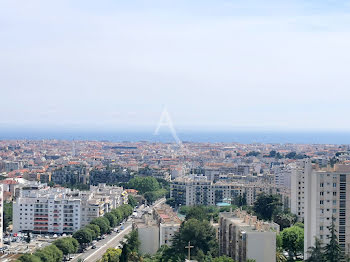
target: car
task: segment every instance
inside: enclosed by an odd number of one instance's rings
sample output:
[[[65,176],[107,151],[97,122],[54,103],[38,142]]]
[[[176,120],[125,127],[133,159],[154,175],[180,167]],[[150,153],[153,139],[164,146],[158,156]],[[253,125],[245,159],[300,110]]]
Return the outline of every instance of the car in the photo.
[[[97,248],[96,245],[91,245],[93,246],[90,248],[95,249]]]

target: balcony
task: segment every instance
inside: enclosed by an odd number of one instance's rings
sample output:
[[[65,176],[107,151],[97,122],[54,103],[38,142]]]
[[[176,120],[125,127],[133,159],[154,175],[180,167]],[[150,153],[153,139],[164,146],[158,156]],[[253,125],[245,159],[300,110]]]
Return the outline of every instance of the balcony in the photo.
[[[41,231],[39,232],[44,231],[48,231],[48,228],[40,228],[34,227],[34,231]]]

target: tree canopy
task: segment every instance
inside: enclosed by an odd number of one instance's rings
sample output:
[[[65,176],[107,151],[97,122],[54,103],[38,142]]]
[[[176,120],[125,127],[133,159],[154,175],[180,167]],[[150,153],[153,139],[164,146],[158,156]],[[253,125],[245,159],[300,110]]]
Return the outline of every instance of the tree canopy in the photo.
[[[118,262],[120,261],[121,249],[109,248],[107,250],[100,261],[101,262]]]
[[[73,238],[75,238],[81,245],[83,244],[87,244],[91,242],[92,240],[92,236],[88,229],[80,229],[73,234]]]
[[[78,250],[79,245],[78,241],[74,238],[68,237],[64,237],[66,238],[61,238],[57,240],[56,239],[53,243],[56,247],[62,251],[64,255],[76,253]]]
[[[181,224],[180,229],[174,236],[172,249],[174,249],[174,253],[180,256],[184,257],[187,251],[186,251],[185,247],[190,240],[192,246],[194,247],[191,253],[195,257],[198,253],[200,249],[207,257],[209,255],[215,258],[218,254],[218,244],[216,240],[216,236],[215,229],[211,226],[209,222],[205,220],[202,221],[192,218]]]
[[[284,249],[288,252],[290,257],[294,257],[298,255],[303,253],[304,249],[304,230],[298,226],[292,226],[292,227],[284,229],[281,233],[282,239],[282,245]]]
[[[276,195],[269,195],[264,193],[260,193],[257,197],[253,207],[254,212],[255,212],[259,219],[271,221],[274,214],[279,210],[282,205],[278,196]]]
[[[154,191],[156,191],[160,189],[160,187],[159,183],[156,178],[152,177],[135,177],[129,181],[128,186],[139,191],[139,193],[143,194],[147,192]]]

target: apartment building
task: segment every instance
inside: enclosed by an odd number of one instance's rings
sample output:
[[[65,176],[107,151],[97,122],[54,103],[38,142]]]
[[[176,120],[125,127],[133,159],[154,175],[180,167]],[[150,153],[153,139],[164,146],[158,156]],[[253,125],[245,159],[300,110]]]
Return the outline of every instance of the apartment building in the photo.
[[[194,180],[190,178],[180,178],[175,180],[171,184],[171,197],[175,199],[177,205],[190,205],[188,206],[197,205],[215,205],[215,199],[214,192],[211,181],[203,180]]]
[[[276,235],[279,231],[279,225],[275,223],[266,222],[258,220],[256,216],[252,216],[237,208],[234,212],[230,212],[220,213],[219,218],[219,250],[220,256],[227,256],[238,262],[244,262],[248,259],[255,259],[256,262],[271,262],[276,261]]]
[[[305,179],[310,172],[311,174],[312,168],[311,160],[310,159],[299,161],[291,164],[292,171],[291,180],[291,212],[297,215],[299,221],[303,221],[305,212]]]
[[[138,230],[138,235],[140,242],[140,254],[155,254],[162,245],[172,246],[172,239],[174,235],[179,229],[181,224],[181,220],[177,216],[170,206],[166,205],[162,205],[159,207],[154,208],[152,215],[146,214],[141,218],[134,220],[133,228]]]
[[[158,222],[159,228],[159,247],[163,246],[161,245],[166,245],[171,246],[172,244],[172,239],[174,235],[179,229],[181,224],[181,220],[178,218],[177,214],[173,211],[171,207],[167,205],[162,205],[162,206],[154,208],[154,212],[153,215],[154,219]]]
[[[276,186],[284,187],[289,188],[291,187],[291,182],[292,170],[290,166],[288,165],[286,166],[281,166],[283,167],[277,166],[279,167],[273,167],[272,169],[274,176],[274,182]]]
[[[314,246],[315,236],[325,244],[327,244],[330,233],[327,227],[331,225],[333,217],[335,219],[335,223],[339,244],[345,254],[350,254],[350,224],[348,220],[350,216],[350,194],[350,165],[337,164],[333,167],[329,167],[321,169],[315,168],[306,173],[305,174],[305,186],[304,191],[305,199],[304,206],[305,204],[304,219],[305,229],[304,242],[305,258],[308,257],[307,251],[309,247]]]
[[[78,162],[79,163],[72,163],[69,165],[59,167],[52,171],[51,177],[51,181],[52,181],[57,184],[74,184],[81,183],[85,184],[88,182],[89,172],[88,168],[84,165]]]
[[[30,231],[40,233],[48,233],[46,232],[55,233],[71,233],[79,229],[81,226],[80,214],[81,210],[81,200],[67,197],[62,194],[51,194],[48,192],[40,192],[39,190],[30,192],[24,192],[28,190],[23,190],[23,195],[16,199],[16,200],[13,204],[13,232],[26,231]]]
[[[170,186],[171,192],[171,197],[175,199],[177,205],[215,205],[218,203],[224,202],[228,199],[234,200],[238,196],[245,196],[248,205],[253,205],[258,195],[262,193],[279,195],[285,209],[290,208],[290,194],[289,189],[277,187],[273,184],[261,183],[250,183],[224,182],[220,181],[215,183],[206,179],[196,180],[186,177],[181,178],[178,178],[172,181]]]
[[[30,231],[40,233],[71,233],[79,229],[83,226],[89,223],[95,218],[102,216],[113,208],[125,203],[128,194],[120,187],[109,187],[102,185],[93,188],[89,191],[80,191],[76,190],[72,191],[65,188],[51,188],[46,186],[46,184],[38,184],[30,187],[26,187],[21,189],[18,196],[13,204],[13,232],[26,231]]]

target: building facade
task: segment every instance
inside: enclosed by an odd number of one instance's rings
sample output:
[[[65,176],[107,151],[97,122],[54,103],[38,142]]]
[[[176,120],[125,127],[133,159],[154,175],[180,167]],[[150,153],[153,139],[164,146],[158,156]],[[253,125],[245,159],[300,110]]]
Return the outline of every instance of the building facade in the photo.
[[[138,235],[140,243],[140,254],[155,254],[162,245],[166,245],[171,246],[173,237],[175,233],[180,229],[181,221],[171,207],[167,205],[162,205],[159,207],[154,208],[152,215],[146,214],[141,218],[134,220],[133,228],[138,230]]]
[[[314,246],[315,237],[321,240],[323,244],[327,244],[330,233],[328,228],[331,224],[333,218],[335,225],[339,244],[345,254],[349,254],[350,250],[350,224],[348,219],[350,215],[350,165],[344,165],[338,164],[333,167],[329,167],[324,169],[313,169],[306,173],[305,174],[305,203],[304,222],[305,226],[304,243],[304,250],[307,251],[309,247]],[[306,259],[308,256],[307,252],[304,255]]]
[[[279,231],[279,226],[276,224],[257,220],[257,217],[249,215],[244,211],[238,209],[233,212],[220,213],[219,218],[219,250],[220,256],[227,256],[238,262],[244,262],[248,259],[255,259],[256,262],[271,262],[276,261],[276,235]]]
[[[285,209],[290,208],[290,191],[283,187],[278,187],[272,184],[227,182],[214,182],[207,180],[194,180],[190,178],[179,178],[172,181],[170,187],[170,195],[175,201],[177,205],[186,205],[190,206],[197,205],[215,205],[224,202],[228,199],[232,201],[239,196],[246,198],[247,205],[253,205],[258,195],[262,193],[279,195]]]
[[[97,187],[93,187],[88,191],[73,191],[63,188],[53,188],[47,187],[44,183],[37,186],[24,188],[20,191],[19,195],[13,203],[13,232],[26,231],[41,233],[71,233],[79,229],[83,226],[89,223],[94,219],[101,216],[122,204],[127,203],[127,194],[121,187],[108,187],[104,185],[100,185]]]

